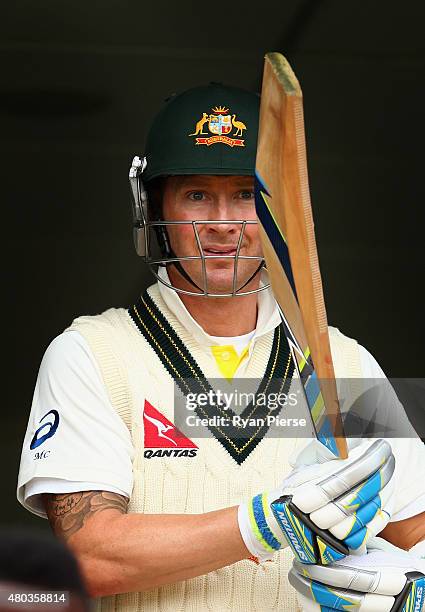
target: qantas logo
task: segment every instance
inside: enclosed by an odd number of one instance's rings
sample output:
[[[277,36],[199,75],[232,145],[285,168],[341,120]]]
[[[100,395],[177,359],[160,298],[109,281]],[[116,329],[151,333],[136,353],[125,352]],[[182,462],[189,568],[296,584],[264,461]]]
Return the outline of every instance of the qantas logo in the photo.
[[[144,418],[146,419],[154,425],[157,429],[157,436],[163,438],[167,440],[177,447],[177,442],[172,439],[165,434],[167,431],[175,429],[173,425],[166,425],[161,421],[150,416],[146,413],[146,409],[145,407]]]
[[[145,449],[144,454],[144,458],[161,457],[192,457],[196,456],[198,448],[190,439],[185,436],[162,414],[156,409],[145,399],[143,418],[144,422],[144,445]]]

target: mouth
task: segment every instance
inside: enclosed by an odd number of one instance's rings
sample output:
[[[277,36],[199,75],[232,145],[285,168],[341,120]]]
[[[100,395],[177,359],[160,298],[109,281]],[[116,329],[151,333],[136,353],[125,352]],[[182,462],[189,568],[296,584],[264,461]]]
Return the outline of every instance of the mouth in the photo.
[[[228,247],[215,247],[217,248],[209,247],[203,247],[203,252],[205,256],[235,256],[237,251],[236,247],[232,247],[230,246]]]

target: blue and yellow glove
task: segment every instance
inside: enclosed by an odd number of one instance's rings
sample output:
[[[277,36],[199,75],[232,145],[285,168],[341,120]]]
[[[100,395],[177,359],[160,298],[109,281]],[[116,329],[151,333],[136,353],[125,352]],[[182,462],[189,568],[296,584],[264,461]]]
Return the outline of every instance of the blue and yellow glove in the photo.
[[[349,444],[349,457],[344,460],[336,460],[323,445],[316,441],[311,442],[298,456],[293,470],[278,490],[257,495],[250,502],[239,507],[239,526],[243,540],[251,554],[261,560],[271,559],[277,550],[289,545],[301,563],[327,565],[352,553],[361,554],[365,552],[367,541],[381,531],[390,520],[393,500],[395,460],[389,443],[384,440],[351,440]]]
[[[425,609],[425,559],[418,557],[413,548],[409,553],[400,549],[380,538],[374,538],[369,541],[367,553],[360,556],[349,556],[331,566],[307,566],[295,561],[289,573],[289,582],[297,590],[300,603],[304,612],[330,612],[334,610],[349,610],[365,612],[420,612]]]

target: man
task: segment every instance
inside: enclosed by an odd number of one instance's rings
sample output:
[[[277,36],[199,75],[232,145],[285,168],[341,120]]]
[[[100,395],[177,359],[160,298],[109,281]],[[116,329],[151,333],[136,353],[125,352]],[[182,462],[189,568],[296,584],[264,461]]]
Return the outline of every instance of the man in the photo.
[[[259,99],[255,94],[213,83],[172,97],[154,120],[148,137],[145,162],[135,158],[130,174],[134,196],[135,244],[159,279],[129,310],[111,309],[96,317],[82,317],[51,343],[42,362],[24,446],[18,488],[19,500],[30,510],[49,519],[56,534],[66,539],[77,555],[92,595],[100,598],[98,610],[296,610],[296,593],[286,580],[292,561],[290,547],[303,558],[303,537],[285,536],[282,519],[271,511],[269,502],[288,494],[316,526],[327,516],[328,545],[320,550],[332,560],[352,551],[364,552],[367,541],[383,529],[391,516],[397,520],[398,544],[408,549],[425,537],[421,515],[425,509],[425,449],[418,439],[394,441],[354,441],[346,461],[333,461],[315,441],[273,435],[268,425],[221,425],[232,412],[219,401],[197,402],[196,414],[206,422],[193,436],[176,431],[174,405],[176,396],[213,392],[211,380],[260,379],[259,390],[290,392],[294,367],[264,271],[255,213],[253,187]],[[330,332],[337,376],[344,378],[378,378],[384,375],[367,351],[334,329]],[[250,402],[238,416],[265,416],[273,410]],[[333,498],[347,499],[344,515]],[[403,414],[395,397],[391,408]],[[385,531],[394,542],[391,524]]]

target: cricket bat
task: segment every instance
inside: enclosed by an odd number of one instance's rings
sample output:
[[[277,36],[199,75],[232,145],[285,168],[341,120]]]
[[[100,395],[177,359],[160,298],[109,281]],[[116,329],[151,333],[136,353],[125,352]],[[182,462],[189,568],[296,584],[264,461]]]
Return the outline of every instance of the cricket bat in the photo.
[[[286,59],[280,53],[267,53],[265,60],[261,98],[258,145],[257,149],[255,199],[263,251],[272,289],[279,306],[283,323],[296,369],[300,378],[317,438],[339,458],[347,458],[346,441],[344,437],[329,339],[326,313],[316,245],[309,190],[304,127],[302,91],[295,75]]]

